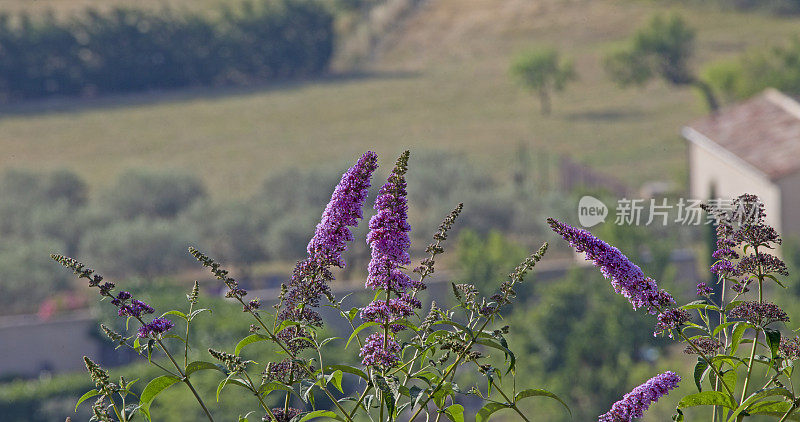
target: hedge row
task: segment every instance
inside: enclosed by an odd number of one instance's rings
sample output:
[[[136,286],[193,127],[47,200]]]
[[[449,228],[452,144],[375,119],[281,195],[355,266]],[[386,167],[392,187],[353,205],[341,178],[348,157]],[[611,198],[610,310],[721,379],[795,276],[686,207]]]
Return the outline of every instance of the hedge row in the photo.
[[[93,95],[97,93],[123,92],[191,86],[234,84],[312,76],[325,71],[331,58],[334,42],[333,17],[327,9],[309,1],[283,0],[245,3],[235,10],[224,8],[213,18],[202,15],[180,13],[167,9],[152,11],[119,8],[103,14],[92,10],[68,20],[59,20],[51,16],[39,18],[0,16],[0,99],[10,100],[58,95]]]

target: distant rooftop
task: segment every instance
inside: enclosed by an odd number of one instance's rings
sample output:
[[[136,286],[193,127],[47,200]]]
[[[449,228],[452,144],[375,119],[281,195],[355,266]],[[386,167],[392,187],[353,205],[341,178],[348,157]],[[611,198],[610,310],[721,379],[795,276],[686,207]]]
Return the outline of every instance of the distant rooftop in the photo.
[[[684,128],[683,134],[689,141],[701,144],[720,153],[732,155],[735,160],[746,166],[756,170],[771,180],[777,180],[794,173],[800,170],[800,102],[774,89],[770,88],[752,98],[732,106],[724,108],[715,113],[694,122]]]

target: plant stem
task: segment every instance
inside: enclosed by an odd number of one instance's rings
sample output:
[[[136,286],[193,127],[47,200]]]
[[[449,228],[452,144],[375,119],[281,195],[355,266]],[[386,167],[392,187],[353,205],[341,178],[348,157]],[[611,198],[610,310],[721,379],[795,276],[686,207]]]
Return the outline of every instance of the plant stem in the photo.
[[[156,337],[156,340],[161,348],[165,353],[173,364],[181,377],[181,381],[185,383],[189,388],[204,411],[209,420],[212,422],[214,421],[213,417],[189,379],[185,374],[173,357],[161,340],[160,338]]]
[[[243,305],[265,331],[272,341],[278,345],[281,349],[291,357],[296,358],[296,354],[289,350],[287,346],[270,330],[259,316],[248,306],[244,302],[239,296],[235,298]],[[351,418],[348,412],[344,409],[330,392],[324,384],[319,388],[324,392],[339,411],[349,422],[353,422],[352,416]],[[309,375],[314,376],[314,373],[303,360],[299,361],[300,365]]]
[[[788,411],[787,411],[779,421],[779,422],[783,422],[789,419],[787,418],[796,410],[797,406],[796,402],[795,404],[794,402]]]
[[[266,404],[256,388],[252,380],[247,372],[243,370],[242,373],[245,377],[250,385],[251,390],[257,398],[261,405],[263,407],[273,420],[277,421],[278,420],[275,416],[270,408]]]
[[[742,395],[742,403],[747,396],[747,391],[752,371],[754,364],[754,358],[758,340],[760,330],[756,329],[755,337],[754,337],[750,355],[749,360],[747,374],[744,383]]]

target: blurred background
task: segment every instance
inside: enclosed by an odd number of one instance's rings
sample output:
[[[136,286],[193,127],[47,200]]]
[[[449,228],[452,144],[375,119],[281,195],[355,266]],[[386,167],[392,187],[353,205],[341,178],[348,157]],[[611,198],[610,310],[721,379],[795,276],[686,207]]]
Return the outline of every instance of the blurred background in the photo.
[[[764,197],[770,218],[787,240],[781,252],[792,269],[800,269],[800,226],[800,103],[800,0],[151,0],[1,0],[0,5],[0,420],[13,421],[87,420],[89,404],[74,410],[76,399],[91,387],[80,357],[88,354],[118,375],[147,378],[158,373],[132,354],[115,350],[98,329],[98,321],[122,327],[110,305],[98,302],[95,292],[49,258],[50,253],[71,255],[162,310],[182,305],[186,291],[198,279],[214,315],[199,321],[197,343],[229,350],[250,326],[240,310],[220,297],[221,288],[185,251],[192,244],[225,264],[254,295],[270,300],[300,257],[340,175],[366,150],[376,150],[381,160],[372,188],[379,188],[401,151],[412,150],[408,183],[414,257],[418,260],[442,218],[460,201],[465,208],[448,241],[434,283],[471,282],[490,293],[523,258],[545,240],[552,248],[509,313],[511,346],[519,355],[518,375],[533,387],[547,388],[567,400],[577,421],[593,420],[622,395],[660,370],[690,373],[697,358],[683,354],[683,346],[652,335],[653,318],[632,311],[595,269],[587,269],[545,226],[548,215],[577,225],[579,198],[591,194],[609,207],[607,219],[591,230],[618,247],[682,302],[693,300],[695,284],[707,281],[712,225],[681,222],[679,201],[731,198],[747,191]],[[348,254],[348,269],[337,275],[337,292],[360,291],[369,254],[363,221]],[[160,420],[194,420],[197,410],[191,396],[176,388],[162,394],[151,412]],[[800,318],[800,272],[793,271],[780,303],[792,317]],[[241,409],[256,408],[246,397],[226,392],[212,411],[234,418]],[[560,405],[539,400],[529,404],[537,420],[569,421]],[[621,203],[641,198],[641,221],[618,219]],[[669,420],[675,404],[665,399],[649,412],[645,421]],[[218,379],[198,372],[200,388],[212,396]],[[670,204],[665,226],[649,205]],[[446,289],[432,287],[430,295],[444,303]],[[676,397],[696,388],[685,381]]]

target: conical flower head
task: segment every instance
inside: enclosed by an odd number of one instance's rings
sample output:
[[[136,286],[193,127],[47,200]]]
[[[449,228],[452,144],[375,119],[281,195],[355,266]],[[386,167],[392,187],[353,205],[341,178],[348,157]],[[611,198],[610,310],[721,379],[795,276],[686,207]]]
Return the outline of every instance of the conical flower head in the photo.
[[[377,167],[377,156],[373,151],[368,151],[344,174],[336,187],[317,227],[314,234],[307,247],[308,255],[325,266],[332,265],[344,268],[345,262],[341,255],[346,250],[346,242],[354,239],[348,226],[356,226],[362,215],[362,208],[368,194],[371,176]]]

